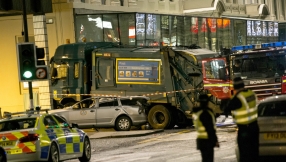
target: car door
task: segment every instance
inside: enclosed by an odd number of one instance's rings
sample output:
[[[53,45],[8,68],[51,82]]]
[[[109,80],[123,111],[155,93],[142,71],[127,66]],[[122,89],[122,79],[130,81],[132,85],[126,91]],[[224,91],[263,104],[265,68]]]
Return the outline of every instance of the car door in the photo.
[[[66,145],[66,138],[64,133],[61,127],[60,127],[55,119],[54,117],[53,119],[53,115],[48,115],[44,117],[43,122],[46,128],[47,128],[46,131],[47,135],[50,139],[51,141],[53,140],[57,140],[59,145],[59,153],[62,155],[60,156],[64,156],[67,152],[65,145]]]
[[[59,141],[59,145],[63,152],[64,153],[68,156],[64,157],[65,159],[68,158],[73,154],[74,157],[76,154],[80,155],[80,152],[82,152],[82,150],[80,150],[80,144],[84,143],[83,142],[82,136],[78,133],[78,131],[73,128],[70,128],[68,123],[62,118],[56,115],[53,115],[53,116],[56,120],[58,124],[58,126],[61,130],[59,135],[58,135]],[[60,138],[59,136],[60,135]]]
[[[80,128],[85,127],[90,127],[94,125],[96,121],[95,120],[95,110],[93,105],[96,103],[96,98],[89,98],[79,102],[72,106],[72,110],[69,111],[69,122],[78,124]]]
[[[118,106],[118,102],[117,98],[110,98],[106,99],[99,101],[98,107],[96,109],[96,126],[99,127],[109,127],[114,126],[114,121],[116,118],[122,111],[121,107]]]

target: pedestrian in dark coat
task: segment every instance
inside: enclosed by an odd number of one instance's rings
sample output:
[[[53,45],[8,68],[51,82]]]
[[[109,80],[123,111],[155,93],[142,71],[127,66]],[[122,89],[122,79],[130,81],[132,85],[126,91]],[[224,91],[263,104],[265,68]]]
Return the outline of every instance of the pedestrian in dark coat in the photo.
[[[213,110],[208,107],[209,97],[205,94],[201,94],[199,97],[200,102],[200,106],[193,109],[193,117],[195,126],[197,133],[197,149],[200,150],[202,158],[202,162],[213,162],[214,160],[214,147],[219,147],[219,144],[218,139],[216,133],[215,116]]]
[[[233,79],[233,85],[235,92],[234,96],[232,98],[225,109],[225,113],[228,114],[231,110],[234,120],[237,125],[238,129],[237,139],[239,154],[239,158],[240,162],[257,162],[259,155],[259,129],[257,121],[257,108],[256,106],[257,102],[257,98],[255,93],[251,90],[244,88],[244,84],[243,80],[239,77]]]

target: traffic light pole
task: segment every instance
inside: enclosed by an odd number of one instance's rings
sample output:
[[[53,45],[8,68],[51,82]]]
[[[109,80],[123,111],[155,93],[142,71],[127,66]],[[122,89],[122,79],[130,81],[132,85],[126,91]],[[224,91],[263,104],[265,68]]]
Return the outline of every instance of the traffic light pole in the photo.
[[[26,0],[22,0],[23,10],[23,19],[24,35],[24,40],[25,42],[29,42],[28,31],[27,19],[26,6]],[[33,94],[32,87],[32,83],[30,80],[28,83],[29,93],[30,105],[30,109],[33,109],[34,108],[33,101]]]

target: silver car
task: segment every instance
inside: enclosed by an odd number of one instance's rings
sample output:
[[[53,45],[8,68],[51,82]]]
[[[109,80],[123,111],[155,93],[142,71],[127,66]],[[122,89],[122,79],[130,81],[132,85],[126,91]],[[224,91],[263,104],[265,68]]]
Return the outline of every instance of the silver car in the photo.
[[[281,95],[277,96],[273,96],[269,97],[262,101],[258,104],[258,122],[260,131],[259,136],[259,152],[260,156],[286,156],[286,95]]]
[[[106,128],[111,127],[119,131],[127,131],[131,129],[131,126],[139,126],[143,125],[147,123],[147,117],[144,111],[144,105],[146,105],[149,98],[141,96],[133,96],[131,97],[107,97],[101,98],[97,97],[93,97],[85,99],[67,108],[50,111],[50,113],[55,113],[65,118],[68,122],[77,123],[80,128]]]

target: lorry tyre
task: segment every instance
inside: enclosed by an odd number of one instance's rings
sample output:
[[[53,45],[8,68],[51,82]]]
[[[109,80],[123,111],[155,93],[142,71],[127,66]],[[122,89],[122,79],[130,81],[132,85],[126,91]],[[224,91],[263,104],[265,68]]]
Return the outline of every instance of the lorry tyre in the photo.
[[[169,111],[170,117],[170,121],[166,128],[167,129],[173,129],[176,124],[176,117],[174,113],[174,109],[173,111],[170,109],[166,109]]]
[[[168,127],[166,126],[169,126],[171,118],[170,112],[169,112],[167,108],[162,105],[155,105],[155,106],[151,108],[148,114],[148,121],[150,125],[151,125],[153,129],[164,129]]]
[[[177,111],[177,116],[176,120],[177,118],[176,125],[180,128],[186,128],[188,125],[188,120],[184,113],[180,111]]]

